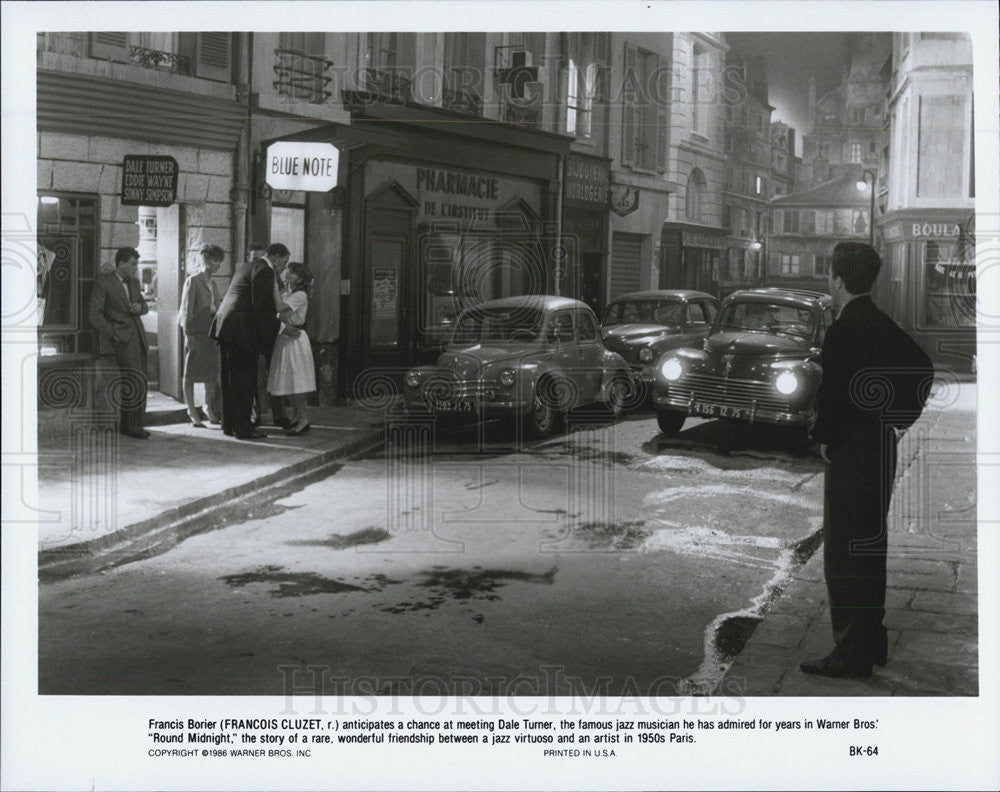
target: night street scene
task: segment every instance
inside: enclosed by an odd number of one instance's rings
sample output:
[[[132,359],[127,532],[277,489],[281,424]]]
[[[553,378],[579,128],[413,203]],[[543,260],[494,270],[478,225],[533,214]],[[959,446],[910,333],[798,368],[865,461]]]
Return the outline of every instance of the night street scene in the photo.
[[[108,32],[46,32],[37,36],[37,146],[38,486],[38,692],[44,695],[978,696],[975,184],[972,41],[966,33],[406,32]],[[839,268],[840,242],[882,260],[870,297],[934,364],[915,410],[893,413],[902,380],[919,369],[899,356],[891,373],[852,389],[852,410],[869,412],[895,450],[883,622],[864,629],[879,646],[863,658],[836,656],[824,556],[824,508],[837,440],[811,433],[834,386],[827,335],[854,290]],[[846,466],[860,471],[876,457],[860,452]]]

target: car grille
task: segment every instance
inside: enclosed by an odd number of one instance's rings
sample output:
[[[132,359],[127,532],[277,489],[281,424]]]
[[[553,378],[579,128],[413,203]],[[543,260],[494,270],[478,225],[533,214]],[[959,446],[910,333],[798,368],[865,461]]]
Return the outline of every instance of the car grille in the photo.
[[[760,408],[778,411],[788,411],[792,409],[789,400],[776,393],[771,383],[752,380],[727,378],[706,374],[689,374],[677,382],[669,384],[669,391],[671,399],[696,400],[736,407],[750,407],[755,400]]]

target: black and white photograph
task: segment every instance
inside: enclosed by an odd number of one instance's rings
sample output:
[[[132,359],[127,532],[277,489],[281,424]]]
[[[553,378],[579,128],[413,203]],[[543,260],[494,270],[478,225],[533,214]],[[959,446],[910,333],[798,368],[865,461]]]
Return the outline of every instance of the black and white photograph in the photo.
[[[995,500],[997,291],[997,13],[990,3],[961,3],[966,19],[911,2],[912,18],[867,4],[795,2],[658,6],[496,3],[503,15],[456,3],[174,3],[95,3],[92,16],[59,2],[32,16],[6,2],[4,45],[4,557],[4,789],[228,788],[806,788],[866,788],[917,782],[893,772],[913,760],[931,789],[995,787],[997,613],[996,550]],[[694,770],[726,753],[756,769],[748,778]],[[328,770],[353,755],[359,764],[334,779]],[[794,780],[817,761],[826,779]],[[963,747],[972,753],[965,769],[949,766]],[[46,768],[67,745],[65,769]]]

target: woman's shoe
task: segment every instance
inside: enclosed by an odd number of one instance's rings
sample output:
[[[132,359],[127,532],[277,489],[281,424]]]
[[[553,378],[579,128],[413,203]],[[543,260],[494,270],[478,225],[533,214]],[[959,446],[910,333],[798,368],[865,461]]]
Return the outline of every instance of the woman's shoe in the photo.
[[[310,423],[306,423],[303,425],[297,425],[293,428],[288,430],[286,433],[287,436],[297,436],[306,434],[310,428]]]

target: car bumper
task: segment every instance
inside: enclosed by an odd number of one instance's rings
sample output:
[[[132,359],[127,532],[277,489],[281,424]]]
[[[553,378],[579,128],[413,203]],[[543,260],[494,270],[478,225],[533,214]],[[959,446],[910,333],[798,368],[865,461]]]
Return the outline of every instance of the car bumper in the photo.
[[[814,410],[797,410],[791,407],[779,408],[772,404],[763,404],[758,401],[740,402],[714,400],[708,396],[702,398],[696,393],[686,397],[672,396],[668,393],[654,392],[652,401],[655,408],[677,410],[694,417],[711,418],[729,418],[747,423],[767,423],[779,425],[804,426],[811,424],[815,418]]]

